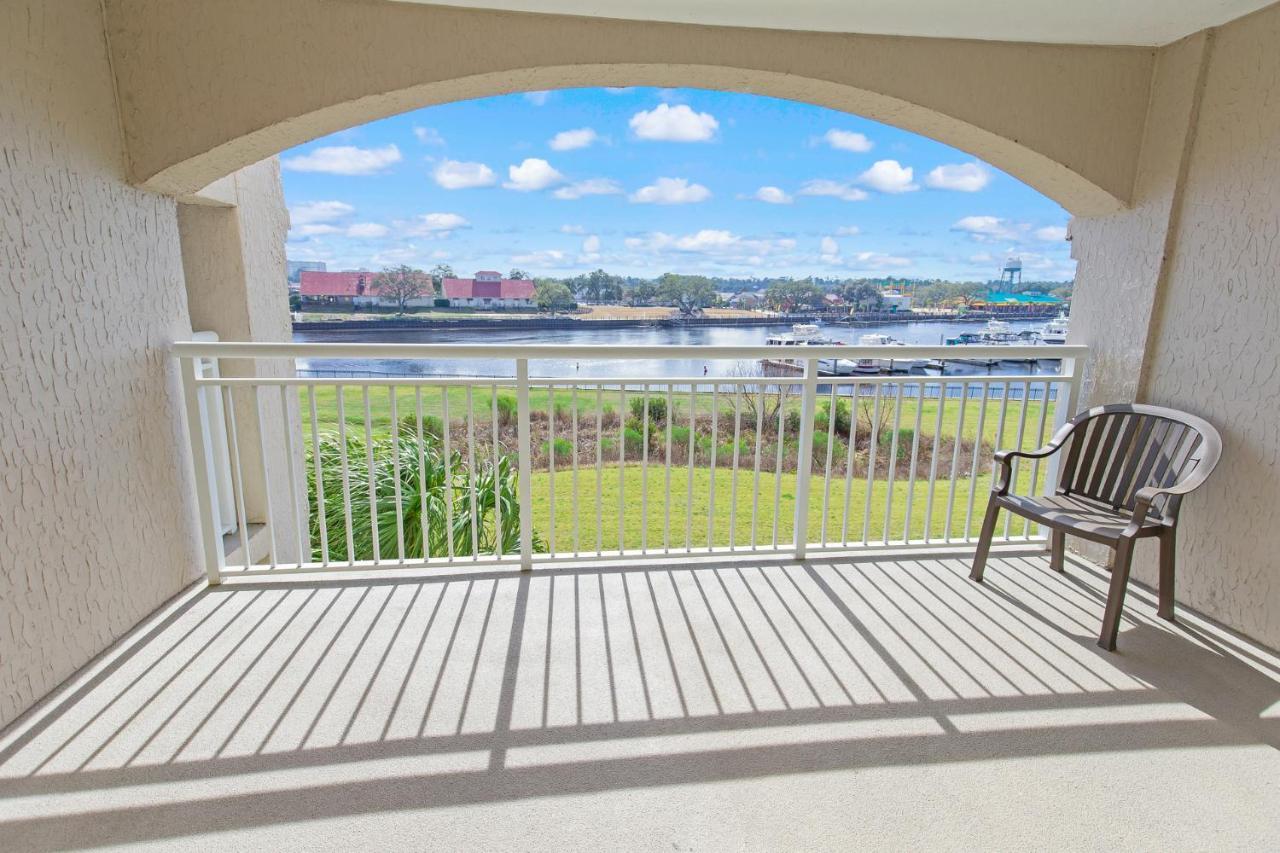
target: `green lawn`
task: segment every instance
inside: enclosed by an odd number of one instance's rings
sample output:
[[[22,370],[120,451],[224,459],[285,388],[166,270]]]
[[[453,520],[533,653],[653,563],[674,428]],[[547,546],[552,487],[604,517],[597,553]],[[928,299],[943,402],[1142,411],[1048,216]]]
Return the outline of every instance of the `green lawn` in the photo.
[[[774,543],[774,506],[779,508],[776,541],[784,544],[793,540],[796,475],[784,472],[777,483],[773,471],[760,473],[758,490],[752,471],[738,473],[736,507],[733,502],[734,480],[730,471],[716,470],[714,518],[711,513],[712,492],[709,468],[694,468],[690,513],[688,468],[672,469],[669,534],[664,531],[667,508],[664,470],[651,466],[647,472],[648,500],[642,500],[646,479],[640,466],[631,464],[622,473],[616,465],[602,472],[598,501],[596,471],[580,469],[578,477],[579,548],[585,552],[618,550],[620,520],[623,549],[662,549],[668,536],[672,549],[699,548],[729,546],[731,530],[735,547],[749,546],[752,540],[752,494],[759,494],[755,542],[761,545]],[[957,479],[954,499],[948,481],[938,476],[929,517],[928,481],[895,482],[887,540],[904,539],[908,494],[911,498],[910,539],[922,539],[927,524],[932,539],[946,535],[948,507],[951,511],[951,538],[966,537],[965,520],[969,517],[968,536],[977,537],[991,483],[989,472],[972,479]],[[853,480],[846,505],[843,477],[832,480],[828,500],[826,540],[833,544],[843,542],[847,515],[848,542],[862,542],[865,522],[869,542],[886,540],[885,515],[888,480],[875,480],[868,503],[866,479]],[[552,522],[555,518],[554,550],[573,550],[573,472],[557,471],[554,477],[544,472],[535,474],[532,483],[534,529],[552,546]],[[821,542],[825,480],[820,472],[811,479],[808,542]],[[1019,474],[1020,488],[1030,487],[1030,468]],[[1021,535],[1026,527],[1019,520],[1012,525],[1011,535]],[[551,487],[554,479],[554,510]],[[597,538],[597,524],[603,540]]]
[[[981,422],[984,440],[997,448],[1015,447],[1020,428],[1023,436],[1022,449],[1040,447],[1052,432],[1054,404],[1033,400],[1024,404],[1018,400],[1009,401],[1001,423],[999,400],[970,399],[924,400],[904,399],[899,407],[887,393],[883,405],[890,428],[915,429],[918,408],[920,436],[955,435],[963,413],[963,437],[974,440]],[[318,430],[336,430],[338,420],[338,395],[335,387],[323,385],[314,388]],[[391,423],[391,388],[369,387],[370,427],[376,435],[388,429]],[[529,396],[532,411],[549,412],[553,406],[569,412],[574,394],[568,389],[533,388]],[[344,414],[348,430],[364,430],[363,388],[347,387],[343,389]],[[437,386],[420,390],[423,416],[442,417],[446,391]],[[492,418],[493,393],[490,388],[473,388],[471,404],[477,423]],[[419,392],[412,388],[397,387],[395,396],[397,417],[416,416]],[[464,417],[467,410],[467,390],[461,387],[447,388],[449,416],[455,421]],[[732,435],[733,423],[732,392],[719,394],[719,427],[722,437]],[[577,394],[579,417],[594,417],[596,410],[596,392],[581,390]],[[688,419],[689,394],[673,395],[674,420],[678,424]],[[619,411],[622,401],[619,390],[604,390],[599,397],[605,411]],[[702,417],[711,413],[712,401],[710,392],[694,395],[694,407]],[[304,429],[310,430],[308,389],[301,394]],[[496,394],[515,400],[515,388],[500,387]],[[750,414],[744,411],[742,419],[744,431],[755,427]],[[859,410],[870,411],[874,405],[871,399],[859,399]],[[799,410],[800,400],[794,395],[788,399],[788,409]],[[830,397],[822,394],[818,401],[819,412]],[[628,402],[640,395],[634,391],[627,393]],[[941,404],[943,411],[939,421],[938,409]]]

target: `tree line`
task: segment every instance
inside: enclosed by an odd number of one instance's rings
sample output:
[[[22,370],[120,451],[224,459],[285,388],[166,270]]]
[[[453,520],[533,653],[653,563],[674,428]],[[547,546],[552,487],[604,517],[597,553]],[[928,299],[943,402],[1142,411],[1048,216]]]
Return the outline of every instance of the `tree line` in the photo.
[[[982,301],[990,289],[1001,287],[1000,283],[886,278],[829,279],[809,278],[734,279],[667,272],[653,279],[619,276],[600,269],[566,278],[532,277],[527,271],[513,267],[506,277],[535,281],[535,303],[543,311],[560,312],[574,310],[579,303],[672,307],[686,315],[723,304],[723,294],[751,294],[750,306],[785,312],[803,312],[823,309],[828,294],[836,294],[845,310],[876,311],[884,307],[882,294],[887,287],[911,294],[914,306],[967,305]],[[404,313],[409,301],[442,293],[443,279],[456,277],[451,265],[439,264],[427,272],[404,265],[385,268],[372,279],[371,292]],[[1072,282],[1031,281],[1002,287],[1017,292],[1048,293],[1065,298],[1071,297]]]

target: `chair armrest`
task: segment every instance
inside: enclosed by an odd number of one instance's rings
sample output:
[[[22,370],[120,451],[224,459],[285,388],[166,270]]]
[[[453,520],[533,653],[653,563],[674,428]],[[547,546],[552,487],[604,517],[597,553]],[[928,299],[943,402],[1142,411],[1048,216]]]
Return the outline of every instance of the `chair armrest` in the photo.
[[[1002,495],[1008,494],[1011,485],[1012,471],[1012,460],[1016,457],[1032,459],[1044,458],[1052,455],[1060,450],[1071,430],[1069,423],[1044,446],[1033,451],[1009,450],[1000,450],[995,453],[995,460],[1000,466],[1000,472],[997,482],[993,484],[992,489],[995,494]]]
[[[1193,475],[1183,482],[1166,487],[1146,486],[1134,493],[1134,509],[1129,523],[1124,532],[1129,535],[1136,533],[1146,519],[1152,503],[1161,496],[1183,496],[1194,490],[1207,479],[1208,471],[1202,476]]]

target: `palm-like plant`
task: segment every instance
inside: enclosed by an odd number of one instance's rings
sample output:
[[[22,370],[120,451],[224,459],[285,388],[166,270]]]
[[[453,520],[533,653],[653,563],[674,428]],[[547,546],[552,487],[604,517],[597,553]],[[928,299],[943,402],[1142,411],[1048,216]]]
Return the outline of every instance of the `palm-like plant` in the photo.
[[[308,447],[307,472],[313,559],[320,559],[322,517],[332,559],[373,560],[375,522],[378,557],[399,557],[396,505],[396,460],[399,464],[399,496],[406,559],[447,556],[452,538],[454,556],[490,553],[512,554],[518,551],[520,537],[516,471],[511,456],[501,456],[497,465],[477,463],[473,495],[464,455],[456,451],[450,454],[447,478],[443,454],[433,437],[404,434],[375,439],[369,447],[359,436],[346,436],[346,494],[344,488],[341,438],[334,434],[323,434],[318,442],[323,500],[319,501],[312,450]],[[348,496],[351,508],[351,549],[347,549],[345,506]],[[374,499],[370,511],[370,454],[373,460]]]

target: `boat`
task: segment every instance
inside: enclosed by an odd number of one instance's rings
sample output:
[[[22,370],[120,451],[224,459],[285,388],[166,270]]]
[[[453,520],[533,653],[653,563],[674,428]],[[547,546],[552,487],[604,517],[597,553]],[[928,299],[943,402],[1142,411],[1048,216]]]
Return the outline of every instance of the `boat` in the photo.
[[[1061,314],[1057,317],[1050,320],[1039,331],[1040,340],[1045,344],[1062,345],[1066,344],[1069,322],[1066,314]]]
[[[928,364],[926,359],[905,357],[899,358],[885,357],[862,357],[853,360],[853,373],[909,372],[915,369],[922,369]],[[872,333],[859,336],[858,347],[906,347],[905,343],[885,334]]]
[[[769,336],[766,340],[766,346],[790,347],[803,346],[837,346],[845,343],[824,336],[818,325],[810,323],[799,323],[793,325],[790,333]],[[818,360],[818,368],[819,374],[832,376],[837,375],[851,375],[854,371],[854,363],[847,359],[827,358]],[[790,374],[802,374],[804,369],[803,360],[796,358],[779,357],[762,359],[762,364],[765,368]]]

